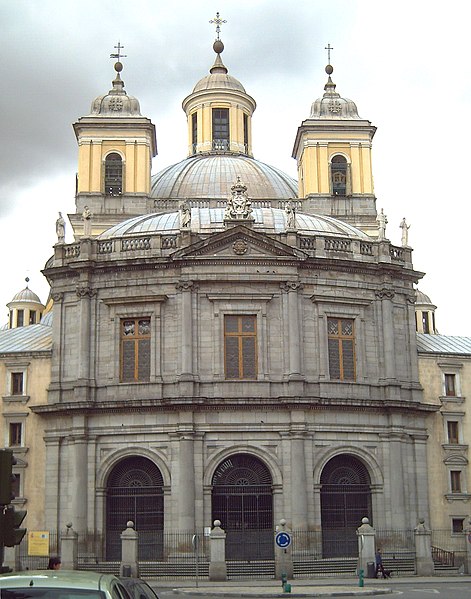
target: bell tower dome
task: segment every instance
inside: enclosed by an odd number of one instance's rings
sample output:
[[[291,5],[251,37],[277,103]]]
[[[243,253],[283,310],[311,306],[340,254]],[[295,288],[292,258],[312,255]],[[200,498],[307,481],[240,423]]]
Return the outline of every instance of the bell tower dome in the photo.
[[[311,210],[317,213],[332,216],[346,221],[373,236],[377,236],[376,209],[373,182],[371,152],[372,142],[376,129],[371,122],[360,117],[356,105],[352,100],[342,97],[336,90],[336,86],[332,79],[333,68],[329,63],[325,69],[328,77],[323,96],[313,102],[309,118],[303,121],[298,129],[292,155],[297,160],[299,189],[299,196],[305,198]]]
[[[141,115],[138,100],[126,93],[121,75],[123,66],[119,59],[123,56],[120,51],[123,47],[118,43],[118,53],[110,56],[118,59],[114,66],[116,74],[110,91],[95,98],[92,103],[90,114],[81,118],[73,125],[79,148],[79,153],[76,195],[76,214],[69,215],[75,238],[81,237],[84,233],[82,214],[86,208],[91,214],[91,234],[95,235],[129,216],[148,212],[147,201],[150,191],[151,169],[151,160],[157,153],[155,127],[149,119]]]

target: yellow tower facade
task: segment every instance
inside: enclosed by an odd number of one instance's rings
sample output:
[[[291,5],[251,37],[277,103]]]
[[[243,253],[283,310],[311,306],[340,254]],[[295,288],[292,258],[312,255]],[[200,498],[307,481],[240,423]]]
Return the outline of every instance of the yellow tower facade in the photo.
[[[252,157],[252,115],[256,107],[256,101],[247,94],[243,86],[235,77],[231,76],[222,61],[221,56],[224,46],[221,40],[217,39],[213,44],[213,48],[217,55],[209,74],[198,82],[190,95],[185,98],[182,105],[187,117],[188,133],[188,156],[218,152],[240,153]]]
[[[83,212],[91,213],[91,230],[87,233],[95,235],[123,219],[123,215],[135,215],[148,211],[147,200],[150,192],[152,159],[157,153],[155,127],[149,119],[141,115],[138,100],[126,93],[120,74],[123,68],[121,62],[117,62],[115,66],[116,76],[111,90],[106,94],[99,96],[92,102],[91,113],[87,116],[79,118],[74,127],[79,149],[76,194],[76,215],[69,215],[76,238],[85,235]]]
[[[303,121],[298,129],[292,155],[297,160],[299,191],[299,197],[305,198],[314,211],[343,219],[373,235],[377,233],[376,213],[372,167],[372,142],[376,129],[370,122],[360,117],[355,102],[339,95],[331,78],[333,67],[329,64],[326,68],[328,79],[324,89],[324,95],[313,103],[309,118]]]

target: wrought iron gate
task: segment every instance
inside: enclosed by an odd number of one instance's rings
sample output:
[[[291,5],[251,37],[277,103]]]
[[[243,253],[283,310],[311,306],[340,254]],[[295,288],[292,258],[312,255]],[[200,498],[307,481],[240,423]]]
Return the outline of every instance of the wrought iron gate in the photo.
[[[212,518],[220,520],[226,532],[226,559],[231,560],[245,560],[272,559],[274,555],[273,538],[273,512],[272,481],[271,476],[266,466],[256,458],[247,454],[238,454],[227,459],[219,465],[213,477],[212,506]]]
[[[321,476],[321,512],[323,557],[352,557],[358,555],[358,542],[356,534],[356,530],[365,516],[371,520],[371,495],[369,475],[364,465],[357,459],[350,455],[341,455],[333,458],[326,465]]]
[[[139,533],[138,549],[139,559],[161,559],[163,551],[163,523],[164,519],[163,504],[163,480],[159,469],[150,460],[140,457],[132,457],[123,460],[117,464],[111,473],[108,480],[106,506],[106,556],[108,560],[116,560],[121,558],[121,545],[120,536],[129,520],[133,521],[136,529]]]

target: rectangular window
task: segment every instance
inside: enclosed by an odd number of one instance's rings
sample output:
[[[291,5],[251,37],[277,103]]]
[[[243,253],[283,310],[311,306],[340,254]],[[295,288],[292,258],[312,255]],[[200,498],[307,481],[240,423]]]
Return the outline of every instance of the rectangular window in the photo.
[[[11,395],[23,395],[24,385],[24,372],[11,372]]]
[[[9,427],[9,446],[11,447],[22,446],[22,423],[14,422],[10,422]]]
[[[331,380],[355,380],[355,357],[354,334],[354,323],[353,319],[336,318],[327,318],[328,337],[329,372]]]
[[[464,530],[464,518],[452,518],[452,532],[455,533],[462,533]]]
[[[451,444],[459,444],[459,423],[456,421],[448,421],[447,424],[447,429],[448,443]]]
[[[21,497],[21,475],[18,473],[14,473],[14,479],[12,479],[12,486],[11,486],[13,498]]]
[[[245,152],[248,152],[248,117],[245,113],[243,116],[243,124],[244,142]]]
[[[212,111],[212,132],[213,150],[229,150],[229,109],[225,108],[214,108]]]
[[[444,376],[445,388],[445,395],[455,397],[456,395],[456,375],[454,374],[447,374],[447,372]]]
[[[19,309],[18,311],[17,309],[17,327],[22,327],[24,324],[24,311],[23,309]]]
[[[226,315],[224,319],[224,343],[225,379],[256,379],[257,373],[257,348],[256,315]]]
[[[30,309],[29,316],[29,325],[36,324],[36,312],[31,310]]]
[[[430,333],[429,320],[429,313],[427,312],[422,312],[422,317],[423,333],[427,334]]]
[[[450,474],[451,492],[454,493],[460,493],[461,491],[461,471],[451,471]]]
[[[150,343],[151,339],[150,330],[150,318],[130,318],[121,320],[121,326],[120,377],[120,382],[146,382],[150,380]]]
[[[197,114],[196,112],[192,114],[192,150],[194,154],[196,152],[197,138]]]

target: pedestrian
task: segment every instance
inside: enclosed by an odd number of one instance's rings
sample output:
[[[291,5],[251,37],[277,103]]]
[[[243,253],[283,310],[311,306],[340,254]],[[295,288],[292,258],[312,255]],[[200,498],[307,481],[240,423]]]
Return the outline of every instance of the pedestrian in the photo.
[[[47,569],[50,570],[60,570],[61,568],[61,561],[60,557],[50,557],[49,560]]]
[[[378,573],[381,572],[382,576],[382,578],[386,578],[386,574],[384,570],[384,566],[383,566],[381,549],[379,548],[378,548],[375,555],[376,568],[375,573],[375,578],[378,578]]]

